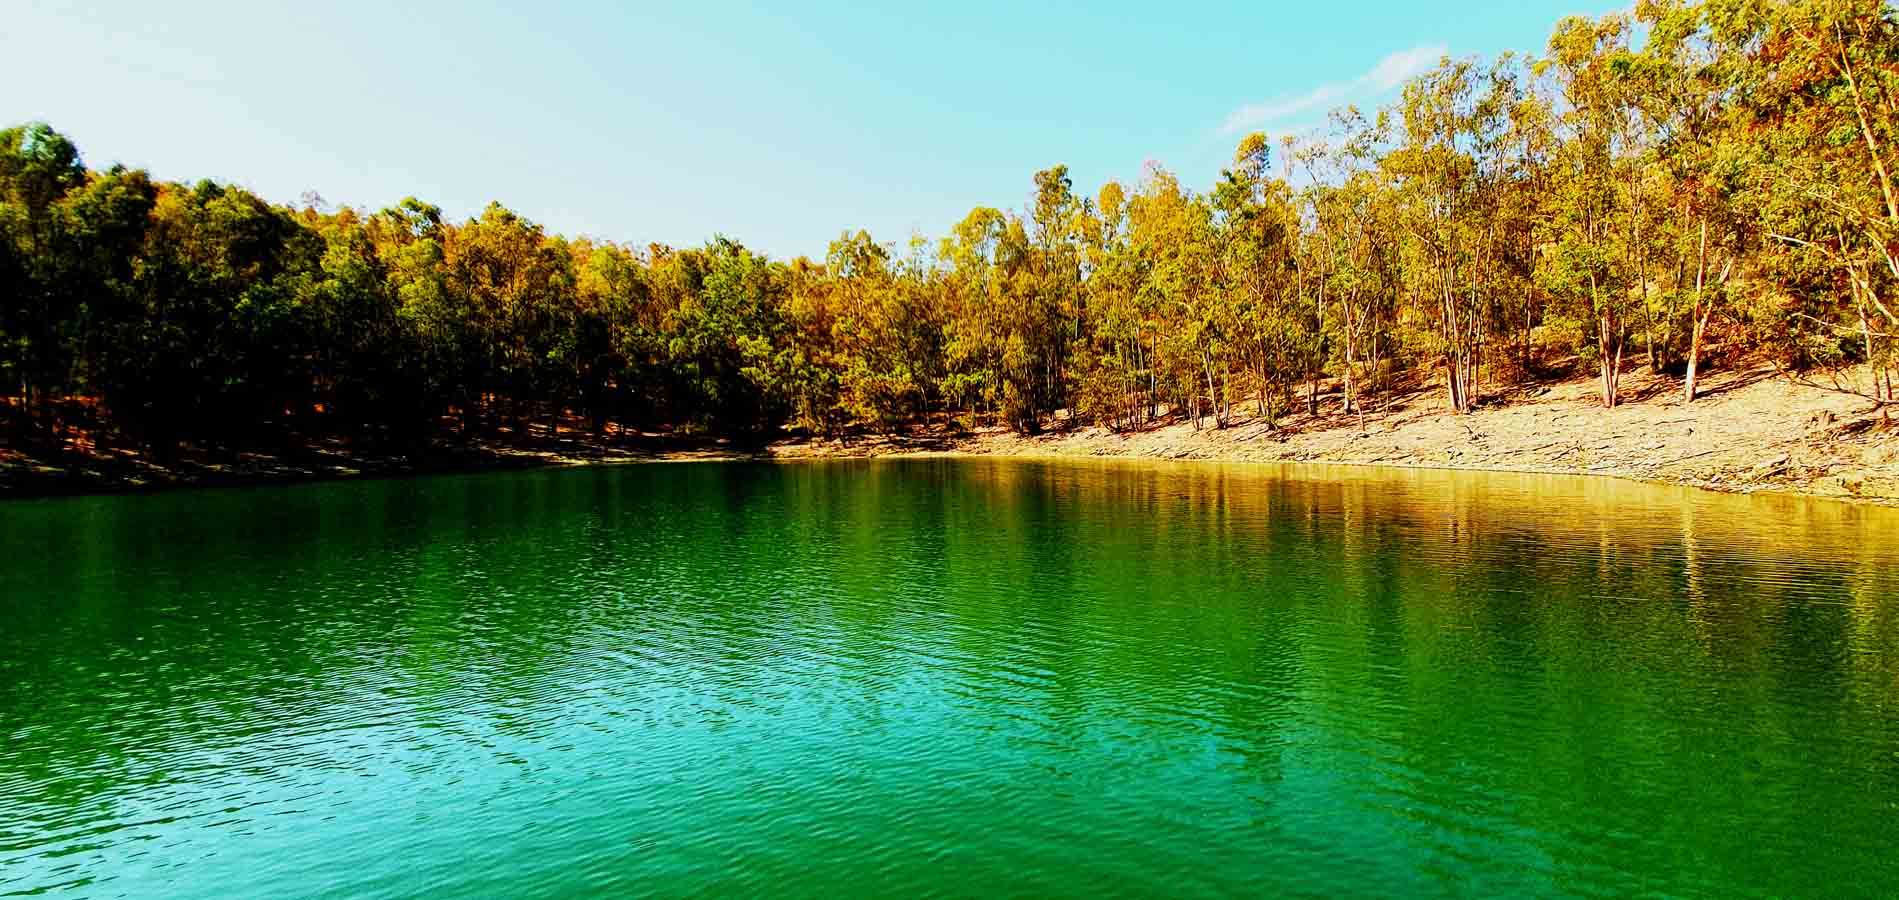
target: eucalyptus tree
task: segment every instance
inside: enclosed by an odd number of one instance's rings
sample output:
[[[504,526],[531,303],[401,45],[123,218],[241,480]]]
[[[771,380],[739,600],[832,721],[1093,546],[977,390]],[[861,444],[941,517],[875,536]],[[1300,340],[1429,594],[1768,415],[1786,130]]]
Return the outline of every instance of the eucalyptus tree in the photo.
[[[1551,258],[1543,273],[1546,287],[1583,325],[1592,338],[1583,348],[1598,364],[1602,406],[1615,407],[1637,283],[1646,284],[1635,249],[1641,245],[1641,191],[1636,154],[1628,153],[1631,112],[1621,81],[1615,77],[1617,59],[1627,53],[1629,25],[1624,17],[1612,14],[1597,21],[1571,16],[1558,24],[1539,68],[1554,75],[1563,101],[1564,140],[1556,156],[1550,208],[1554,233]]]
[[[825,271],[831,318],[829,343],[834,347],[839,375],[840,411],[846,418],[890,429],[926,413],[940,365],[936,348],[941,345],[940,324],[928,304],[927,280],[932,276],[931,262],[914,249],[908,260],[895,258],[891,248],[876,242],[864,231],[844,235],[830,245]]]
[[[340,430],[358,441],[393,438],[399,443],[412,443],[429,421],[418,390],[420,382],[405,365],[404,348],[411,343],[401,319],[394,284],[377,249],[369,219],[348,208],[326,216],[307,206],[301,218],[323,240],[323,253],[303,299],[316,335],[309,402]]]
[[[1399,107],[1400,123],[1393,148],[1383,161],[1396,186],[1402,232],[1404,291],[1420,319],[1431,324],[1423,333],[1425,351],[1438,360],[1443,372],[1448,407],[1461,414],[1475,405],[1478,356],[1485,326],[1484,313],[1486,254],[1492,247],[1486,228],[1476,146],[1482,111],[1479,107],[1482,74],[1474,61],[1449,59],[1405,85]]]
[[[1382,336],[1392,324],[1399,287],[1394,237],[1397,225],[1389,174],[1378,166],[1388,123],[1384,115],[1369,118],[1351,106],[1333,113],[1335,144],[1316,146],[1310,158],[1324,167],[1301,194],[1314,234],[1311,244],[1325,260],[1320,275],[1332,299],[1330,312],[1317,326],[1333,335],[1343,393],[1342,412],[1363,414],[1361,361],[1376,371]]]
[[[945,375],[942,388],[949,401],[965,411],[994,410],[1000,406],[1001,355],[996,310],[1002,305],[1006,278],[1003,247],[1011,232],[1009,218],[999,209],[979,206],[964,217],[941,242],[938,255],[947,263],[943,278]],[[1012,262],[1020,257],[1017,252],[1007,254]]]
[[[574,280],[571,256],[563,246],[549,240],[543,228],[498,203],[491,203],[479,217],[446,231],[443,262],[451,291],[468,298],[468,308],[484,351],[479,381],[490,401],[504,405],[507,423],[517,435],[526,433],[531,404],[547,400],[550,427],[558,419],[560,391],[566,387],[559,367],[549,365],[573,310]]]
[[[37,410],[40,395],[55,386],[63,370],[62,347],[71,304],[61,296],[70,281],[59,270],[68,257],[60,250],[59,201],[86,183],[87,174],[75,144],[43,122],[0,130],[0,294],[0,369],[18,391],[19,407],[27,422]]]
[[[790,285],[785,270],[733,240],[719,237],[700,250],[679,254],[690,270],[688,285],[692,288],[673,311],[670,348],[675,366],[685,375],[684,387],[699,424],[709,429],[745,434],[776,428],[789,413],[779,351],[790,332],[782,315]]]
[[[1776,264],[1782,279],[1805,280],[1791,325],[1803,329],[1817,325],[1822,333],[1806,347],[1824,363],[1860,357],[1873,365],[1874,385],[1863,392],[1883,400],[1894,400],[1892,333],[1899,330],[1899,304],[1892,295],[1899,282],[1899,149],[1899,70],[1899,23],[1891,6],[1874,0],[1791,0],[1733,13],[1725,28],[1759,27],[1758,45],[1751,58],[1748,106],[1763,129],[1765,162],[1759,204],[1767,237],[1785,249]]]
[[[1248,134],[1205,193],[1155,164],[1132,190],[1112,182],[1084,196],[1061,165],[1034,173],[1033,191],[1017,209],[976,208],[936,244],[913,239],[907,251],[846,231],[824,260],[774,261],[724,237],[690,249],[558,237],[499,203],[459,224],[413,198],[376,214],[315,204],[285,209],[231,185],[158,183],[137,170],[86,170],[73,143],[41,124],[0,131],[0,371],[19,435],[46,442],[60,436],[60,410],[96,409],[108,427],[155,446],[301,432],[420,441],[457,423],[465,436],[585,413],[598,436],[613,424],[743,433],[789,425],[819,432],[902,426],[952,412],[1031,433],[1063,415],[1126,430],[1152,421],[1165,406],[1223,427],[1248,393],[1270,428],[1302,388],[1312,416],[1327,378],[1343,387],[1342,411],[1363,416],[1389,370],[1436,370],[1450,410],[1468,412],[1493,378],[1528,375],[1571,352],[1597,369],[1604,406],[1616,405],[1630,341],[1640,341],[1653,373],[1684,371],[1683,397],[1694,400],[1710,345],[1762,349],[1791,372],[1871,370],[1870,397],[1892,401],[1898,309],[1899,23],[1879,0],[1642,0],[1631,14],[1561,21],[1539,61],[1448,59],[1407,82],[1394,106],[1374,112],[1340,109],[1324,137],[1303,142]]]
[[[472,432],[480,427],[480,379],[486,351],[469,294],[450,281],[445,246],[451,230],[439,207],[411,197],[370,217],[364,224],[404,333],[401,367],[417,390],[423,418],[430,420],[453,411],[463,432]]]
[[[1139,293],[1163,326],[1158,346],[1159,380],[1187,409],[1197,429],[1206,411],[1214,412],[1217,427],[1226,423],[1215,374],[1216,360],[1225,352],[1230,335],[1223,329],[1222,298],[1219,289],[1219,250],[1213,206],[1207,199],[1183,187],[1172,173],[1153,165],[1129,206],[1130,238],[1134,252],[1141,257],[1146,274]],[[1203,378],[1207,391],[1200,391]]]
[[[1286,180],[1271,175],[1271,145],[1263,134],[1255,133],[1244,138],[1236,149],[1233,168],[1225,170],[1213,197],[1225,227],[1223,275],[1233,293],[1235,354],[1252,379],[1258,414],[1266,418],[1269,427],[1275,426],[1275,404],[1300,366],[1300,350],[1303,342],[1295,339],[1303,330],[1297,303],[1300,223],[1294,195]]]
[[[1149,343],[1152,330],[1138,298],[1145,271],[1129,240],[1126,191],[1117,181],[1104,184],[1080,221],[1081,241],[1088,274],[1085,287],[1089,324],[1086,340],[1082,341],[1076,407],[1085,415],[1118,431],[1136,427],[1152,418],[1155,386]]]
[[[1068,379],[1066,356],[1072,341],[1079,339],[1086,324],[1085,295],[1081,288],[1085,262],[1079,241],[1086,204],[1075,192],[1066,165],[1057,165],[1034,174],[1036,190],[1030,209],[1031,281],[1017,294],[1028,315],[1021,332],[1042,373],[1039,386],[1031,380],[1024,388],[1029,400],[1030,421],[1067,403]]]
[[[1728,288],[1744,253],[1752,249],[1750,216],[1745,214],[1746,176],[1756,155],[1740,136],[1737,99],[1748,77],[1747,56],[1757,29],[1742,23],[1750,18],[1738,4],[1727,2],[1693,4],[1677,0],[1649,0],[1637,6],[1637,19],[1646,26],[1647,36],[1641,51],[1626,58],[1622,76],[1633,104],[1657,132],[1655,156],[1666,181],[1672,221],[1665,223],[1654,249],[1673,258],[1673,283],[1667,292],[1669,325],[1673,322],[1676,297],[1685,300],[1687,342],[1683,400],[1695,400],[1705,336],[1713,318],[1728,307]]]
[[[137,288],[141,260],[159,190],[144,171],[115,168],[90,174],[83,184],[72,188],[50,207],[41,250],[27,257],[31,262],[21,298],[37,302],[38,320],[30,319],[26,335],[38,342],[26,372],[44,396],[98,395],[113,372],[112,342],[128,336],[126,329],[138,327]],[[53,415],[44,418],[55,439],[61,438],[65,424],[55,405]]]

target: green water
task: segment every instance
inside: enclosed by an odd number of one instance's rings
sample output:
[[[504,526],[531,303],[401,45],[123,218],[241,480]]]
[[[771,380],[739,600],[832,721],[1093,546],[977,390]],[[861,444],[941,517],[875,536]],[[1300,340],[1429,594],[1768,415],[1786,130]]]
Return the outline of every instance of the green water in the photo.
[[[881,463],[659,465],[0,504],[0,891],[105,897],[718,895],[881,896],[1899,895],[1899,517],[1889,511],[1552,477],[1241,467],[919,460]]]

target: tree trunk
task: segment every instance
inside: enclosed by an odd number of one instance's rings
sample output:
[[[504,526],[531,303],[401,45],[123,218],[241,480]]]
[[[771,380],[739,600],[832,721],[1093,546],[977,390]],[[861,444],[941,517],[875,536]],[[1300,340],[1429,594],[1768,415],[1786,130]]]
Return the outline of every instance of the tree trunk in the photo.
[[[1265,365],[1262,363],[1257,374],[1256,383],[1256,390],[1257,414],[1268,419],[1269,429],[1272,423],[1267,406],[1267,378]]]
[[[1385,411],[1389,412],[1389,402],[1390,394],[1389,387],[1380,369],[1380,360],[1378,334],[1374,332],[1371,340],[1369,364],[1370,368],[1370,375],[1368,380],[1374,383],[1381,399],[1381,404]]]
[[[1220,399],[1221,423],[1220,427],[1224,428],[1232,417],[1232,404],[1231,400],[1232,390],[1232,376],[1230,364],[1223,364],[1221,375],[1221,394]]]
[[[1355,375],[1357,335],[1355,329],[1349,328],[1345,338],[1343,382],[1343,411],[1349,415],[1355,408],[1357,385]]]
[[[1219,397],[1216,389],[1210,353],[1203,353],[1203,364],[1208,392],[1208,400],[1214,416],[1216,429],[1224,427]]]
[[[1862,302],[1858,307],[1858,313],[1862,330],[1868,367],[1872,370],[1874,379],[1873,395],[1876,399],[1881,395],[1880,384],[1880,377],[1881,367],[1876,360],[1874,350],[1875,350],[1874,339],[1864,305]]]
[[[1611,365],[1611,358],[1609,347],[1610,316],[1605,312],[1599,318],[1598,352],[1599,358],[1600,388],[1601,399],[1604,407],[1612,409],[1616,402],[1613,382],[1610,369]]]
[[[1461,413],[1465,412],[1462,378],[1462,367],[1456,359],[1455,354],[1447,352],[1444,359],[1446,378],[1447,399],[1450,409],[1455,413]]]
[[[1153,367],[1156,361],[1149,359],[1144,364],[1148,373],[1147,404],[1147,421],[1152,423],[1159,415],[1157,408],[1157,381]]]
[[[1684,402],[1691,403],[1696,399],[1696,385],[1698,369],[1698,359],[1707,317],[1703,310],[1706,266],[1706,251],[1707,225],[1704,218],[1700,225],[1694,304],[1691,314],[1693,321],[1690,352],[1684,385]]]
[[[1618,382],[1623,349],[1626,342],[1616,328],[1615,318],[1611,312],[1604,311],[1600,323],[1599,348],[1603,404],[1606,409],[1614,409],[1618,401]]]
[[[1707,320],[1706,315],[1699,314],[1699,301],[1697,301],[1697,313],[1693,324],[1690,349],[1684,385],[1684,394],[1685,402],[1692,402],[1696,399],[1699,357]]]

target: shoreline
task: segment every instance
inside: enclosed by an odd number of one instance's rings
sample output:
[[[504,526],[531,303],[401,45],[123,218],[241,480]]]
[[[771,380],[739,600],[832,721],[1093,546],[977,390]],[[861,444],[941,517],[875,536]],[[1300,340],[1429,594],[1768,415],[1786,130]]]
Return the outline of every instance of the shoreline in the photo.
[[[285,454],[238,453],[162,465],[124,452],[43,460],[0,447],[0,499],[147,492],[162,490],[654,462],[1010,457],[1049,460],[1106,459],[1284,463],[1608,477],[1736,494],[1769,493],[1899,507],[1899,428],[1866,399],[1789,382],[1758,369],[1724,373],[1708,380],[1705,396],[1686,405],[1667,375],[1629,378],[1635,400],[1608,411],[1593,403],[1594,381],[1578,378],[1515,390],[1459,417],[1443,410],[1435,393],[1418,389],[1360,417],[1337,414],[1338,395],[1322,393],[1318,417],[1299,410],[1270,425],[1260,417],[1236,410],[1225,428],[1200,429],[1172,414],[1145,428],[1118,434],[1095,425],[1024,436],[997,427],[964,433],[921,427],[894,434],[845,438],[789,437],[759,445],[643,434],[599,444],[572,438],[520,446],[496,442],[449,446],[424,457],[353,455],[334,443]]]
[[[1735,496],[1770,496],[1839,501],[1856,505],[1899,508],[1899,497],[1827,492],[1771,483],[1734,487],[1715,482],[1710,483],[1649,477],[1630,472],[1518,466],[1506,464],[1474,466],[1396,461],[1372,462],[1351,460],[1224,457],[1097,456],[1066,453],[996,453],[976,451],[949,450],[945,451],[906,451],[869,455],[828,455],[728,457],[718,461],[758,461],[784,463],[890,459],[994,459],[1003,458],[1045,462],[1160,462],[1347,467],[1357,469],[1535,475],[1605,479],[1665,487],[1685,488]],[[703,461],[684,458],[658,458],[597,463],[580,461],[552,466],[561,467]]]
[[[1223,429],[1196,430],[1186,421],[1120,434],[1092,426],[1037,437],[992,429],[919,448],[901,437],[849,448],[825,442],[786,442],[770,447],[774,458],[913,456],[1009,456],[1052,459],[1123,458],[1372,466],[1409,469],[1596,476],[1738,494],[1773,493],[1899,507],[1899,430],[1878,405],[1860,397],[1788,381],[1760,368],[1713,375],[1693,405],[1681,402],[1678,379],[1642,373],[1624,379],[1636,400],[1606,411],[1595,402],[1595,381],[1581,378],[1534,385],[1488,401],[1461,417],[1445,411],[1435,392],[1416,390],[1360,418],[1325,412],[1340,406],[1337,392],[1321,394],[1321,413],[1315,418],[1301,410],[1271,427],[1257,416],[1239,415]]]

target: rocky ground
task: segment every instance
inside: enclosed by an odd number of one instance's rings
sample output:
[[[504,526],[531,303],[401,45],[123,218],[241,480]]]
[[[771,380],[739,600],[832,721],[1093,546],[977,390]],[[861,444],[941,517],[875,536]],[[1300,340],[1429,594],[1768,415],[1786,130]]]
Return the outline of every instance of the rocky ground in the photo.
[[[1601,408],[1594,379],[1578,378],[1490,395],[1470,415],[1449,415],[1436,391],[1421,389],[1369,407],[1363,417],[1340,415],[1338,393],[1322,394],[1318,417],[1299,409],[1272,425],[1244,408],[1221,430],[1171,415],[1142,430],[1119,434],[1095,425],[1052,429],[1029,437],[997,428],[964,434],[923,427],[900,434],[830,439],[786,439],[760,447],[650,435],[620,435],[603,445],[576,431],[533,440],[436,449],[424,458],[356,453],[341,443],[318,444],[278,453],[186,453],[161,462],[124,448],[70,448],[54,456],[0,448],[0,496],[126,490],[539,466],[682,460],[791,459],[908,455],[1076,456],[1330,463],[1604,475],[1738,492],[1775,491],[1899,505],[1899,429],[1877,403],[1817,384],[1796,384],[1766,368],[1711,373],[1697,402],[1682,403],[1679,380],[1637,372],[1624,377],[1626,402],[1611,411]]]
[[[69,439],[60,451],[0,445],[0,497],[147,491],[182,487],[227,486],[319,480],[664,460],[758,458],[761,450],[724,441],[682,439],[656,434],[615,435],[607,442],[597,442],[581,428],[569,428],[551,437],[539,432],[530,437],[512,438],[504,433],[494,439],[471,443],[442,443],[405,453],[357,447],[344,440],[280,441],[277,449],[257,448],[235,452],[185,446],[169,456],[157,457],[134,446]]]
[[[1711,375],[1695,403],[1683,403],[1678,379],[1639,373],[1624,378],[1627,401],[1610,411],[1602,408],[1594,379],[1562,381],[1491,399],[1466,416],[1448,414],[1436,392],[1420,391],[1395,399],[1388,411],[1375,405],[1362,417],[1338,415],[1338,395],[1321,396],[1321,416],[1307,416],[1302,409],[1271,427],[1258,416],[1242,415],[1223,429],[1195,429],[1190,421],[1166,421],[1142,431],[1120,434],[1095,426],[1026,437],[998,429],[957,437],[927,434],[849,442],[784,442],[769,448],[778,457],[939,453],[1029,456],[1076,456],[1312,462],[1605,475],[1739,492],[1773,491],[1835,497],[1899,505],[1899,430],[1876,403],[1816,385],[1795,384],[1765,368]]]

